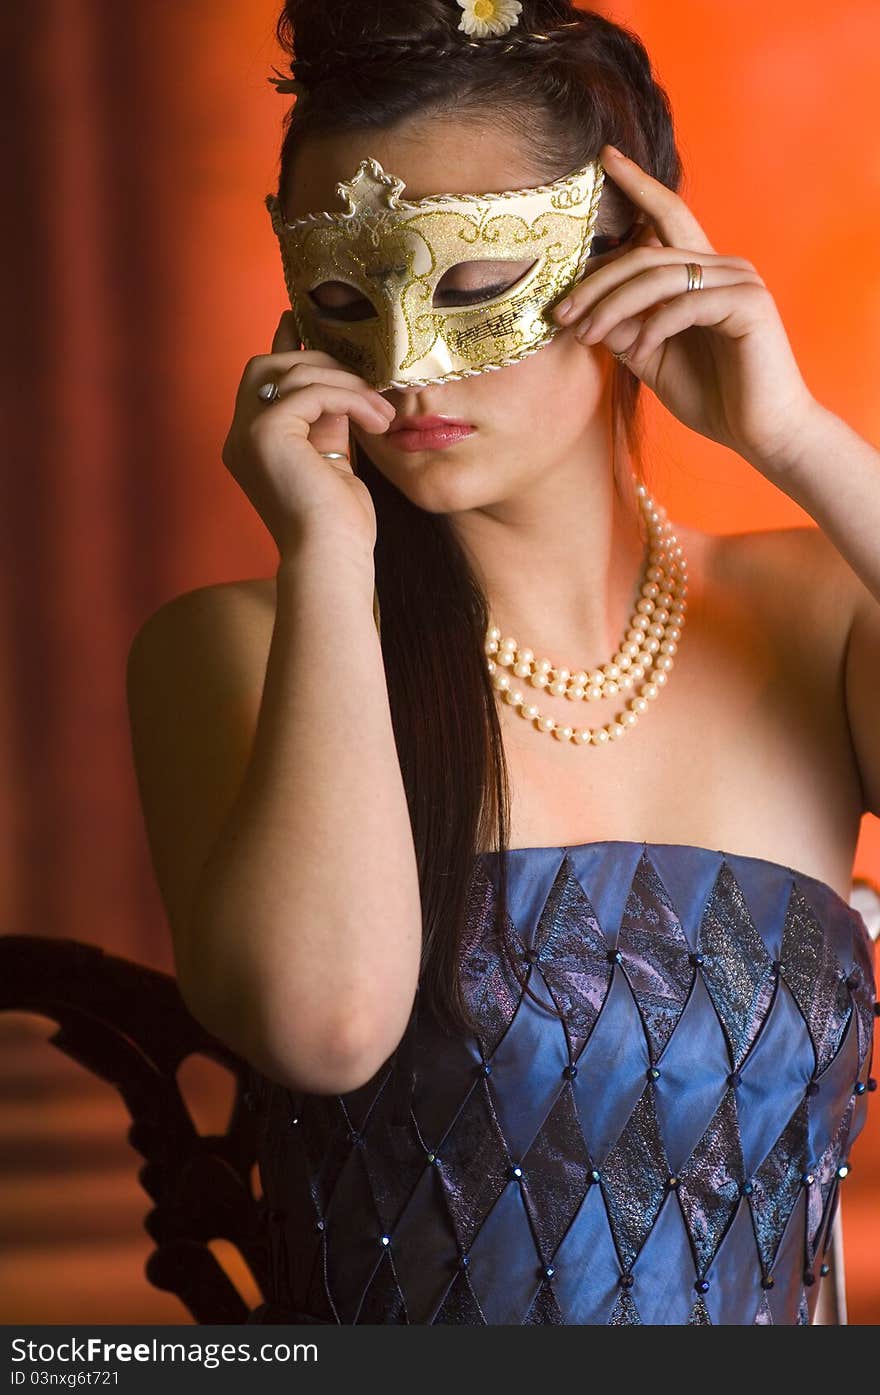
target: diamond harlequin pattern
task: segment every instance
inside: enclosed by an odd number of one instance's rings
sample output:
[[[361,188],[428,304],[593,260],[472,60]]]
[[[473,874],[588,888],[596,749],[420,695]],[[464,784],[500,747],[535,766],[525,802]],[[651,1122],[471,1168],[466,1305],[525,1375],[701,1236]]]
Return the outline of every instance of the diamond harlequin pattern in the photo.
[[[874,1000],[873,948],[862,918],[826,884],[774,862],[687,845],[605,841],[568,847],[517,849],[508,855],[507,953],[494,929],[499,855],[475,858],[462,956],[462,985],[480,1032],[466,1039],[448,1035],[423,1007],[415,1023],[408,1117],[399,1122],[391,1106],[396,1054],[360,1089],[341,1096],[296,1095],[253,1071],[261,1116],[260,1167],[271,1230],[272,1292],[249,1321],[441,1324],[809,1324],[821,1284],[809,1281],[822,1263],[850,1148],[864,1122],[868,1098],[855,1087],[869,1075]]]

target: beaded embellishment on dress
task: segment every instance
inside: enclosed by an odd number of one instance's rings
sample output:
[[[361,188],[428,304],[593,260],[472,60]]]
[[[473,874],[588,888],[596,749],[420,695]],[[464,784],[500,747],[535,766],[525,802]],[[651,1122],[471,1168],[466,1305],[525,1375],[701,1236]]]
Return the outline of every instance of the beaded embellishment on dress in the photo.
[[[871,940],[861,916],[825,883],[774,862],[688,845],[606,841],[577,846],[512,850],[508,866],[510,933],[536,996],[564,1011],[562,1020],[522,991],[494,935],[497,854],[476,858],[463,962],[465,992],[481,1028],[475,1038],[448,1037],[422,1007],[412,1044],[414,1072],[408,1118],[393,1122],[394,1056],[360,1089],[343,1096],[296,1095],[255,1074],[262,1115],[260,1163],[271,1237],[273,1293],[251,1321],[448,1324],[807,1324],[812,1320],[838,1194],[867,1105],[876,994]]]

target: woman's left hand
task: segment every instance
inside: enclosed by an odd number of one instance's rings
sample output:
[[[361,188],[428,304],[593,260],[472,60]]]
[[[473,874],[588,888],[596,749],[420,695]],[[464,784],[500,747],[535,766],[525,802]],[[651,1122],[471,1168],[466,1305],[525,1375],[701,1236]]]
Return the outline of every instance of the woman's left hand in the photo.
[[[566,317],[557,306],[554,315],[587,345],[603,344],[612,354],[627,353],[626,364],[686,426],[740,454],[769,477],[783,473],[820,406],[802,378],[774,299],[750,261],[716,253],[693,213],[680,196],[606,144],[599,155],[607,173],[644,216],[657,235],[609,261],[585,277],[570,295],[573,309]],[[699,263],[703,270],[703,289],[687,292],[686,263]]]

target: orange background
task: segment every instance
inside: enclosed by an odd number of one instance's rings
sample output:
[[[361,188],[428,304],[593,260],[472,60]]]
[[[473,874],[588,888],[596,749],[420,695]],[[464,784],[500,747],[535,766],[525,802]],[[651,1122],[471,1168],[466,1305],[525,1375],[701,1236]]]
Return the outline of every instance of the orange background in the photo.
[[[0,487],[6,563],[0,581],[0,781],[0,932],[73,936],[170,971],[170,942],[148,858],[131,763],[124,692],[125,654],[139,623],[165,599],[201,584],[272,573],[277,556],[268,533],[221,463],[220,452],[245,359],[267,351],[286,298],[263,195],[274,187],[284,99],[265,80],[281,58],[274,42],[275,0],[128,1],[46,0],[38,7],[5,7],[3,114],[15,136],[6,142],[5,195],[15,220],[2,235],[7,284],[2,385],[9,464]],[[880,349],[880,288],[873,256],[880,208],[880,149],[875,138],[880,17],[875,0],[784,0],[717,5],[698,0],[634,0],[604,10],[639,33],[672,100],[687,177],[682,192],[718,249],[750,258],[772,289],[812,393],[871,441],[880,442],[880,410],[874,371]],[[188,1321],[178,1301],[149,1288],[141,1270],[151,1245],[139,1227],[148,1205],[135,1180],[141,1159],[124,1141],[127,1118],[117,1099],[44,1043],[50,1024],[18,1014],[0,1018],[6,1068],[2,1071],[0,1321]],[[793,502],[735,455],[689,432],[649,402],[650,477],[672,516],[715,532],[811,522]],[[843,1199],[850,1322],[880,1322],[880,1107],[874,1097]],[[880,822],[865,819],[854,870],[880,884]]]

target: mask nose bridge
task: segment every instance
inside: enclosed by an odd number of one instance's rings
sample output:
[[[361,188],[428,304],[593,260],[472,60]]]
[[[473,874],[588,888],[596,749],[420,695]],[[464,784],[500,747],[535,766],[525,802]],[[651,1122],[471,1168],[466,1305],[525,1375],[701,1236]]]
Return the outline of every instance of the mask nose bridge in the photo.
[[[373,297],[378,313],[384,324],[384,337],[387,343],[389,377],[399,377],[400,367],[411,351],[411,339],[409,327],[403,309],[402,289],[410,276],[410,268],[404,260],[396,264],[387,263],[375,269],[366,272],[367,279],[375,288]]]

